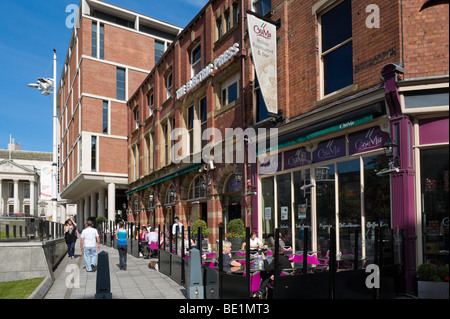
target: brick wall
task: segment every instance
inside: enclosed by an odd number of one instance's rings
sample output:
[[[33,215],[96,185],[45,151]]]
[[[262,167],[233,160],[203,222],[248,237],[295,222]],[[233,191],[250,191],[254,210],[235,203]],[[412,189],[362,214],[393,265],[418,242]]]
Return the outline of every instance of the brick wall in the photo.
[[[405,78],[410,78],[432,76],[449,74],[449,9],[448,5],[439,5],[431,7],[419,12],[424,0],[403,0],[403,36]]]

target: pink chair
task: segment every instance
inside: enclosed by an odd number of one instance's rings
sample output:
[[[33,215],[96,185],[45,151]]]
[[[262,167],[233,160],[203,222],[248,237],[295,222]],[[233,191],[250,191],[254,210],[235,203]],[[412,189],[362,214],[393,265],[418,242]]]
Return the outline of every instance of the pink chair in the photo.
[[[268,256],[272,256],[273,255],[271,251],[268,250],[267,253]]]
[[[316,265],[320,264],[319,259],[318,261],[317,253],[313,253],[312,255],[307,255],[307,263],[313,264]]]
[[[259,271],[250,276],[250,286],[251,292],[254,292],[259,290],[261,282],[261,276]],[[246,276],[246,273],[243,273],[243,276]]]
[[[294,263],[302,262],[303,260],[303,254],[300,255],[296,254],[291,256],[290,255],[289,260]]]

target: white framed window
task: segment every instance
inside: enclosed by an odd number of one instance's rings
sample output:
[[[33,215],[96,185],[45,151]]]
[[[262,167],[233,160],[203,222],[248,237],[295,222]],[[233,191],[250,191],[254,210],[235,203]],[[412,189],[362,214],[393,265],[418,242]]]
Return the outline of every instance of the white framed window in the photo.
[[[139,109],[137,106],[134,111],[135,128],[136,129],[140,128],[139,127]]]
[[[172,87],[173,85],[172,72],[171,72],[167,75],[166,80],[166,86],[167,98],[168,100],[171,96]]]
[[[201,45],[199,42],[199,44],[195,46],[191,52],[191,76],[193,77],[201,71]]]
[[[351,0],[344,0],[322,13],[320,13],[318,18],[320,39],[319,43],[320,61],[321,85],[321,95],[322,97],[353,84],[353,63],[352,40],[352,13]]]
[[[149,115],[149,117],[153,115],[154,107],[154,96],[152,91],[148,96]]]
[[[239,74],[236,74],[236,75],[227,80],[221,84],[221,88],[220,95],[221,106],[223,107],[233,102],[239,98]]]

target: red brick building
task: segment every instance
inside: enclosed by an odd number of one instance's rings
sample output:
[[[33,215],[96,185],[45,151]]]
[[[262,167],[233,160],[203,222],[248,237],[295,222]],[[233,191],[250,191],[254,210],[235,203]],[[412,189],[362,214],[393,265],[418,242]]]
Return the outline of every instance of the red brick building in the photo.
[[[448,193],[448,139],[448,11],[446,5],[433,6],[421,11],[422,0],[387,1],[378,0],[230,1],[209,2],[180,34],[128,102],[128,150],[129,202],[137,219],[156,225],[171,225],[177,215],[186,227],[199,219],[206,220],[210,233],[209,242],[216,242],[218,223],[241,217],[268,245],[277,227],[286,245],[298,251],[302,246],[304,229],[309,229],[311,250],[324,256],[329,248],[329,227],[336,227],[337,249],[343,253],[350,251],[355,227],[360,230],[362,253],[367,260],[373,259],[375,226],[386,226],[396,232],[405,231],[405,267],[408,291],[412,291],[417,266],[426,260],[448,264],[448,201],[444,199]],[[175,127],[194,132],[194,120],[199,120],[199,128],[217,128],[224,137],[225,128],[278,128],[278,145],[270,163],[275,165],[275,173],[262,164],[218,163],[215,157],[211,167],[207,158],[203,163],[175,163],[175,159],[197,154],[201,149],[201,144],[183,153],[186,147],[173,157],[167,155],[179,139],[171,142],[170,133]],[[254,11],[265,17],[267,23],[279,21],[276,33],[278,114],[267,113],[253,63],[253,50],[249,42],[246,10]],[[227,63],[208,71],[208,66],[236,44],[240,47],[237,54],[226,53]],[[399,147],[390,164],[382,147],[391,137]],[[206,68],[206,72],[194,81],[197,85],[185,84]],[[439,165],[429,165],[434,155]],[[192,134],[191,141],[200,140],[198,135]],[[236,149],[235,156],[248,150]],[[387,167],[393,168],[391,174],[385,174]],[[257,155],[268,155],[269,149]]]
[[[110,220],[115,220],[116,212],[123,210],[122,205],[127,202],[123,191],[128,187],[127,168],[127,121],[126,100],[145,78],[157,60],[181,29],[170,24],[111,5],[102,1],[82,0],[79,6],[79,11],[73,31],[60,80],[57,100],[60,117],[59,165],[59,192],[62,199],[77,204],[78,221],[82,228],[88,217],[106,217]]]

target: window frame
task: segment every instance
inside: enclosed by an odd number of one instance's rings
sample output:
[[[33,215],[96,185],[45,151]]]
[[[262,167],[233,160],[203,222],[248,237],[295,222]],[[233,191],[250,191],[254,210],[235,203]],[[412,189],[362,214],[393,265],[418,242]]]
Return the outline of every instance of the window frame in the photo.
[[[116,99],[121,101],[125,101],[127,100],[126,89],[126,69],[118,67],[116,69]],[[123,70],[124,81],[119,80],[119,71],[122,72]],[[119,95],[119,91],[122,92],[123,90],[123,100]],[[123,89],[120,85],[119,87],[119,83],[123,83]]]
[[[201,47],[201,43],[196,44],[190,53],[191,73],[191,77],[193,77],[201,71],[201,58],[202,52]],[[194,54],[196,50],[199,50],[199,57],[198,59],[194,61],[194,60],[197,55],[198,54]]]
[[[147,99],[149,110],[149,117],[151,117],[154,113],[154,94],[152,89],[149,94]]]
[[[322,99],[329,96],[337,93],[353,85],[354,77],[352,83],[351,83],[331,92],[326,92],[326,85],[327,81],[326,74],[325,59],[329,54],[333,53],[342,48],[346,45],[353,43],[353,31],[351,37],[347,39],[332,47],[325,51],[323,51],[323,34],[322,17],[346,1],[350,1],[350,7],[351,5],[351,0],[339,0],[332,4],[324,10],[317,13],[318,29],[319,40],[318,44],[319,48],[319,67],[320,77],[319,75],[320,83],[320,98]],[[353,78],[353,62],[351,72]],[[352,62],[353,60],[353,49],[352,51]]]
[[[165,80],[166,91],[167,95],[167,99],[169,99],[172,95],[173,81],[172,71],[170,71],[166,77]]]

